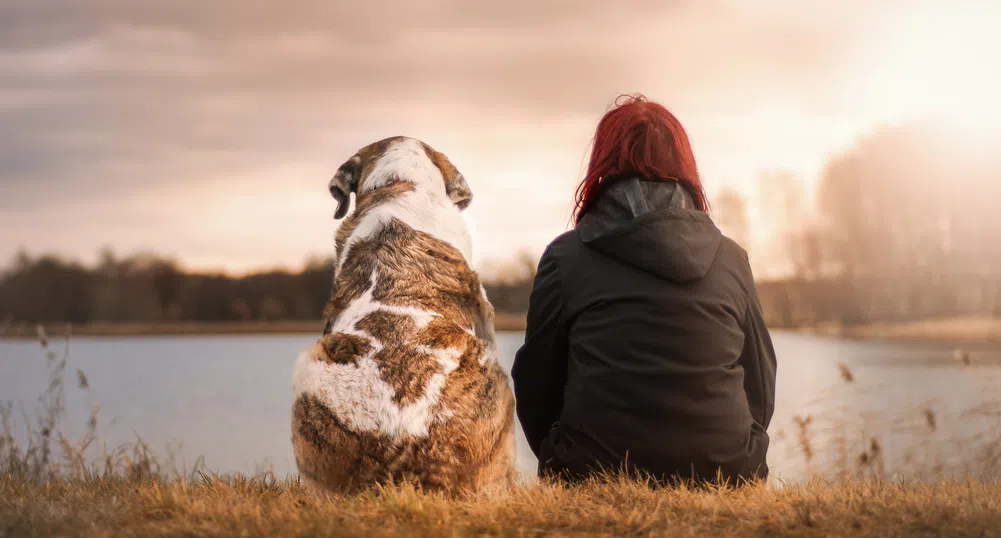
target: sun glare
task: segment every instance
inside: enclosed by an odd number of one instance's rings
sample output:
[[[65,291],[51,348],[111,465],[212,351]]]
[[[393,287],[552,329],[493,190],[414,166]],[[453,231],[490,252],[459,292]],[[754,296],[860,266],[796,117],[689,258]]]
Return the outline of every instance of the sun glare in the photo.
[[[1001,9],[985,3],[975,9],[942,11],[916,8],[895,18],[872,42],[864,51],[858,78],[865,91],[864,102],[878,120],[895,121],[917,117],[930,117],[942,120],[950,127],[975,139],[998,132],[1001,122],[1001,71],[997,67],[1001,50],[1001,34],[997,30],[1001,15]]]

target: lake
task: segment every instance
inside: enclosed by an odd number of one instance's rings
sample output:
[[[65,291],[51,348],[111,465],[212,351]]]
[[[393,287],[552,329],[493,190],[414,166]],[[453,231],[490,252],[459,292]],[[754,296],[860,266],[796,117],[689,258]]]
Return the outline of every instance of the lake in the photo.
[[[867,468],[876,460],[887,473],[956,473],[982,470],[989,456],[981,452],[997,445],[1001,394],[1001,350],[973,350],[971,366],[956,363],[951,346],[851,341],[776,331],[773,335],[779,362],[776,411],[771,427],[772,445],[768,456],[773,476],[791,481],[846,468]],[[296,472],[289,439],[292,367],[298,353],[315,339],[310,335],[107,337],[74,338],[69,344],[66,397],[70,410],[65,429],[70,435],[79,436],[94,403],[100,406],[99,435],[111,447],[141,437],[156,453],[175,453],[177,466],[191,465],[199,455],[211,471],[252,473],[270,469],[280,476]],[[0,343],[0,401],[10,401],[34,417],[38,397],[49,384],[45,354],[36,341],[3,339]],[[498,338],[502,359],[508,370],[523,335],[503,332]],[[519,467],[532,474],[536,463],[518,428]],[[77,368],[86,374],[91,392],[77,388]],[[54,338],[49,348],[61,355],[68,343]]]

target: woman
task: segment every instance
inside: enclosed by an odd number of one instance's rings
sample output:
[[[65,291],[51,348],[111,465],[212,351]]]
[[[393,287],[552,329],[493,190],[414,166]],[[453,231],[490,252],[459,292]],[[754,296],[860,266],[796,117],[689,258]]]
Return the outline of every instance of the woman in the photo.
[[[587,173],[577,189],[573,230],[556,238],[542,255],[531,295],[524,346],[517,352],[512,371],[518,415],[530,446],[539,459],[539,475],[556,474],[573,481],[596,471],[630,469],[665,483],[681,481],[737,483],[767,479],[767,428],[773,413],[776,366],[774,350],[762,314],[746,252],[733,241],[723,236],[708,215],[708,206],[686,131],[666,108],[637,95],[619,103],[599,121]]]

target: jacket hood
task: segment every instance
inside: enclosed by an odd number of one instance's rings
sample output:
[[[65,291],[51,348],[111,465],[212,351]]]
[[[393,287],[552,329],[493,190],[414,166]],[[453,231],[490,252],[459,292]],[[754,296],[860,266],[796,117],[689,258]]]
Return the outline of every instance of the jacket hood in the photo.
[[[603,190],[577,226],[579,237],[588,246],[606,255],[668,280],[682,282],[700,279],[706,275],[715,258],[721,242],[722,234],[707,214],[697,209],[692,198],[685,188],[675,181],[646,180],[635,177],[614,180]]]

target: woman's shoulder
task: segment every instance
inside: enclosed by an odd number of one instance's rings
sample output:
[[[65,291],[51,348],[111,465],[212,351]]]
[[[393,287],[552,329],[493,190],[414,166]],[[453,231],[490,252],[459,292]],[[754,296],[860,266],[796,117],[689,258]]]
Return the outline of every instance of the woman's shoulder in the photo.
[[[550,247],[561,248],[565,249],[568,245],[579,242],[577,231],[574,229],[566,231],[554,238],[549,244]]]
[[[550,259],[561,259],[573,256],[579,249],[581,243],[576,230],[572,229],[559,235],[549,242],[543,252],[542,256],[543,260]]]
[[[741,284],[745,291],[750,291],[754,278],[749,256],[747,250],[734,240],[724,235],[721,240],[715,263],[723,266],[727,272],[734,276]]]
[[[747,250],[741,246],[738,242],[725,235],[722,234],[719,248],[719,252],[725,255],[730,259],[743,261],[743,263],[749,265],[749,256]]]
[[[579,241],[575,230],[570,230],[559,235],[548,243],[538,261],[538,273],[560,275],[564,272],[565,268],[574,266],[572,260],[578,247]]]

